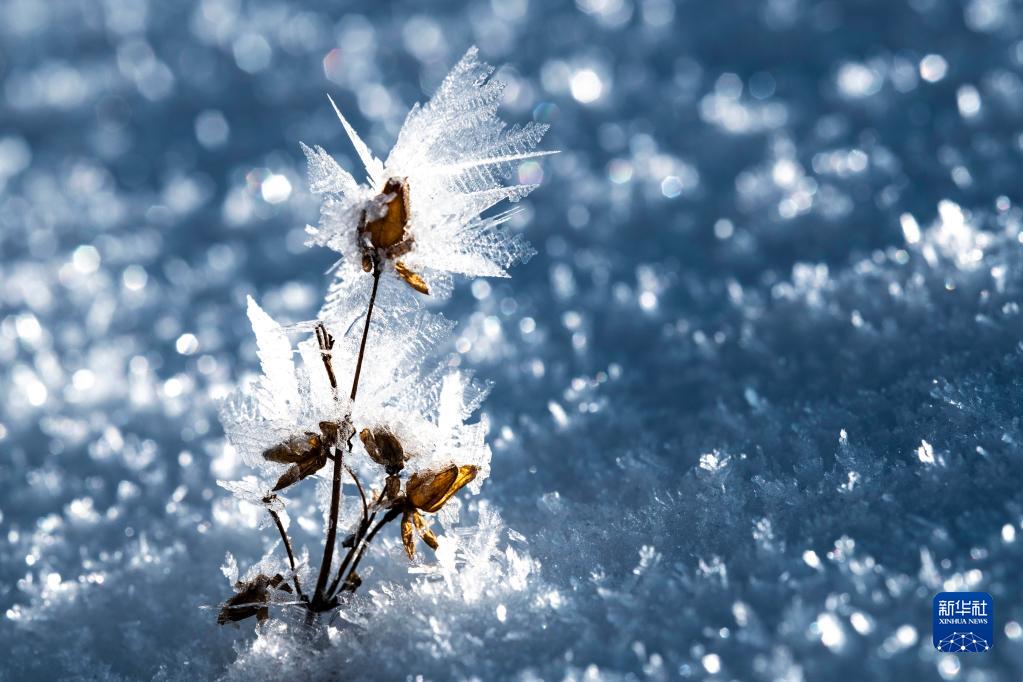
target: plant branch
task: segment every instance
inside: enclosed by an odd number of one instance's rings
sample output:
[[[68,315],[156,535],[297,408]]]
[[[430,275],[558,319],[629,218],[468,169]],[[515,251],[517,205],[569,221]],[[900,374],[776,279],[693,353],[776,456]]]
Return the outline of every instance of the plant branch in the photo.
[[[341,588],[342,591],[350,591],[354,592],[357,586],[349,587],[353,575],[368,547],[376,535],[385,525],[399,516],[402,512],[401,507],[395,507],[387,511],[389,512],[381,519],[368,535],[365,539],[360,550],[353,563]]]
[[[363,540],[372,522],[377,517],[375,512],[361,522],[355,536],[354,542],[339,567],[337,574],[331,583],[327,594],[335,595],[347,568],[350,564],[357,551],[362,547]]]
[[[364,514],[363,519],[356,532],[352,545],[338,569],[338,571],[328,590],[328,594],[334,596],[348,566],[356,553],[361,548],[363,539],[368,531],[377,514],[376,510],[370,515],[366,515],[367,508],[364,505]],[[373,504],[374,510],[383,497],[383,490],[377,497]]]
[[[327,534],[322,561],[313,600],[314,607],[327,608],[326,589],[331,568],[336,540],[342,473],[342,456],[335,456],[334,461],[331,495]],[[350,400],[354,402],[357,393],[374,306],[382,270],[379,263],[375,263],[373,275],[373,286],[370,298],[350,395]],[[347,444],[349,453],[352,446],[350,437]],[[351,419],[350,412],[346,419],[351,427]],[[334,449],[337,444],[330,446]]]
[[[359,351],[350,395],[350,399],[353,403],[356,398],[365,352],[370,324],[382,270],[381,264],[377,263],[374,268],[373,277],[373,285]]]
[[[334,343],[333,337],[328,333],[324,324],[321,322],[316,325],[316,332],[317,340],[321,349],[321,355],[328,378],[336,399],[338,387],[332,364],[332,351]]]
[[[296,563],[291,543],[279,515],[277,511],[268,508],[268,512],[273,519],[279,531],[285,547],[292,572],[297,595],[305,602],[305,598],[300,585],[296,567]]]
[[[367,523],[368,513],[368,506],[364,490],[358,478],[354,472],[349,466],[345,465],[345,468],[353,479],[360,495],[363,513],[363,524]]]

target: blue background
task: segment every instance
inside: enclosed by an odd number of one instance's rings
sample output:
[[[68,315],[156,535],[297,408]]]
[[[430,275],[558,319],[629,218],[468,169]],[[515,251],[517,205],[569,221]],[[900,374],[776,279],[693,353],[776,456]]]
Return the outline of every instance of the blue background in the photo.
[[[540,251],[509,280],[462,286],[440,310],[460,324],[460,362],[497,385],[485,408],[492,421],[495,469],[481,496],[522,539],[504,539],[537,563],[525,588],[506,604],[496,597],[432,610],[427,599],[349,627],[317,670],[358,677],[499,678],[743,678],[997,679],[1020,676],[1023,348],[1020,193],[1023,36],[1019,3],[996,0],[685,2],[634,0],[313,3],[231,0],[175,3],[8,0],[0,5],[0,525],[0,630],[5,678],[267,678],[299,666],[295,648],[249,629],[218,629],[209,610],[229,589],[218,568],[229,550],[245,565],[259,557],[270,538],[234,510],[214,481],[241,472],[225,453],[212,398],[257,366],[243,305],[250,292],[283,320],[308,319],[319,306],[332,256],[302,247],[302,227],[316,218],[317,202],[305,191],[299,141],[325,145],[349,169],[355,158],[324,96],[330,92],[380,155],[389,147],[408,106],[425,97],[468,46],[475,43],[510,83],[504,117],[553,123],[544,146],[564,153],[519,173],[543,181],[517,225]],[[969,661],[938,655],[927,640],[933,593],[979,588],[999,601],[999,647]],[[410,582],[380,567],[373,584]]]

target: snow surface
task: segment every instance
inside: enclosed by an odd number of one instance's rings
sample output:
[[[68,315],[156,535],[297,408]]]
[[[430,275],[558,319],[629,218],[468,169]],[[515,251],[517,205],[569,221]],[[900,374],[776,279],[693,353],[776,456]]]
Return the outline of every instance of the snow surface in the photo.
[[[0,631],[3,679],[270,679],[285,675],[345,678],[616,679],[1016,679],[1023,674],[1021,591],[1023,346],[1019,115],[1023,108],[1023,18],[1014,4],[991,1],[690,3],[620,0],[327,4],[208,0],[196,4],[134,2],[0,3]],[[216,605],[231,594],[224,576],[281,554],[259,508],[239,503],[216,483],[249,473],[217,425],[217,401],[261,366],[245,312],[247,295],[284,324],[309,320],[321,305],[334,255],[305,247],[304,225],[317,222],[320,198],[308,192],[302,140],[353,171],[359,160],[324,95],[329,93],[377,154],[391,147],[409,106],[426,98],[471,43],[509,85],[501,96],[504,120],[553,124],[541,146],[563,152],[514,169],[520,185],[541,184],[507,226],[539,252],[507,280],[457,281],[451,300],[429,305],[457,325],[447,363],[495,386],[484,404],[494,461],[481,491],[451,508],[436,561],[408,568],[394,535],[369,557],[363,592],[327,629],[311,633],[285,608],[260,629],[216,626]],[[942,590],[987,590],[995,599],[996,633],[991,652],[969,656],[938,653],[930,642],[931,598]],[[291,531],[314,557],[323,521],[298,502],[290,508]]]

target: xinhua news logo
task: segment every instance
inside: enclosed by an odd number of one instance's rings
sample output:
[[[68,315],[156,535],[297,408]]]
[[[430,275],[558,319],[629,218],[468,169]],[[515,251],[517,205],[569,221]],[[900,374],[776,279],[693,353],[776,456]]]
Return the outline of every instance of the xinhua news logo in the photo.
[[[936,595],[933,601],[933,622],[932,641],[938,651],[953,653],[983,653],[989,651],[993,645],[994,627],[994,606],[992,597],[986,592],[944,592]]]

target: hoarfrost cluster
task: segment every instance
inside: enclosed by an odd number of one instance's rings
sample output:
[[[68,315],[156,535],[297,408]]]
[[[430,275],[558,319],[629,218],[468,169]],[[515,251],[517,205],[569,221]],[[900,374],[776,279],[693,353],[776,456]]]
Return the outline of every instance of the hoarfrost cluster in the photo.
[[[250,505],[262,506],[279,531],[288,563],[278,571],[269,555],[241,580],[232,556],[224,569],[237,593],[221,606],[218,621],[268,620],[270,605],[296,605],[312,614],[346,610],[368,571],[355,572],[380,529],[400,516],[400,539],[409,560],[416,560],[419,541],[439,554],[431,572],[449,586],[461,565],[474,574],[489,567],[496,552],[498,517],[494,512],[479,512],[489,538],[481,543],[472,533],[454,532],[462,503],[452,498],[463,487],[476,494],[490,473],[491,449],[486,443],[487,419],[468,422],[486,397],[487,387],[437,359],[437,350],[452,326],[423,308],[416,297],[450,291],[450,275],[508,276],[504,268],[531,255],[525,241],[501,228],[511,214],[480,215],[505,199],[515,202],[537,185],[502,184],[516,163],[545,154],[531,151],[548,127],[534,123],[509,129],[496,115],[504,86],[471,47],[425,105],[414,105],[385,164],[375,158],[331,100],[338,118],[365,168],[368,183],[360,185],[321,147],[302,146],[308,158],[311,190],[323,197],[321,226],[309,229],[310,245],[330,246],[341,253],[336,276],[317,319],[283,328],[249,296],[247,304],[262,374],[228,396],[220,412],[227,440],[257,476],[217,483]],[[297,559],[289,537],[286,492],[307,478],[320,481],[317,497],[327,529],[320,570]],[[343,519],[344,478],[352,479],[362,514]],[[428,518],[435,513],[444,528],[443,543]],[[295,346],[289,336],[304,338]],[[460,593],[471,600],[471,588]]]

